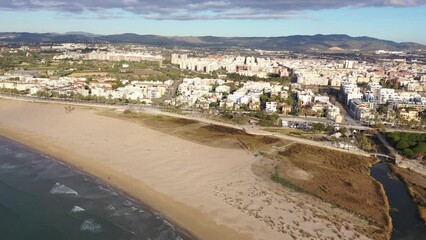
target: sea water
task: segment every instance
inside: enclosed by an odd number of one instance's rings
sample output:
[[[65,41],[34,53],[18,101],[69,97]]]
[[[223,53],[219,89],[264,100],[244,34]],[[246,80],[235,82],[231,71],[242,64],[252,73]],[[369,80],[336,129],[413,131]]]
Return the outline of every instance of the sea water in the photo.
[[[130,198],[97,179],[15,142],[0,137],[0,240],[64,240],[71,239],[86,240],[164,239],[190,239],[190,237],[177,229],[163,218],[162,216],[141,203]]]

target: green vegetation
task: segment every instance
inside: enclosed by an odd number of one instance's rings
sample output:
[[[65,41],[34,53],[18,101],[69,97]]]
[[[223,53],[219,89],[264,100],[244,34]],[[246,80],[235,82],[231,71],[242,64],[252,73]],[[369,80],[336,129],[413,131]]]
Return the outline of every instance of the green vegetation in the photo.
[[[421,123],[425,125],[426,125],[426,109],[419,114],[420,115]]]
[[[277,114],[268,114],[262,111],[257,111],[259,112],[251,113],[250,116],[255,118],[259,120],[259,125],[265,127],[271,126],[275,126],[280,125],[279,122],[279,115]]]
[[[377,108],[377,112],[380,114],[387,114],[388,110],[388,104],[382,104]]]
[[[101,96],[89,95],[85,96],[81,94],[72,92],[70,92],[67,94],[60,94],[59,92],[55,91],[40,91],[36,93],[36,96],[46,98],[60,99],[64,99],[78,101],[84,101],[97,103],[116,104],[133,104],[144,103],[143,101],[137,100],[126,99],[124,95],[122,98],[115,99],[110,96],[108,98]]]
[[[404,156],[409,157],[420,157],[418,156],[425,157],[426,155],[426,133],[419,133],[397,132],[389,132],[385,134],[391,142],[396,149],[401,152]]]
[[[279,115],[274,113],[273,114],[264,112],[265,111],[257,111],[243,114],[243,113],[229,111],[225,109],[221,114],[222,119],[238,124],[247,124],[249,121],[249,119],[255,119],[259,122],[258,123],[259,126],[268,127],[281,126]],[[243,109],[246,110],[248,109]]]
[[[381,84],[384,88],[388,88],[399,89],[402,87],[399,84],[399,83],[389,80],[383,80],[382,79]]]
[[[50,62],[46,62],[48,63],[41,61],[48,55],[44,55],[37,53],[28,53],[24,51],[19,51],[15,53],[2,53],[3,56],[0,59],[0,69],[7,71],[10,70],[18,68],[26,69],[36,65],[42,64],[46,65]]]
[[[312,129],[310,129],[314,132],[324,132],[326,127],[325,126],[323,123],[315,123],[312,125]]]
[[[228,75],[227,73],[227,78],[231,80],[238,81],[243,81],[241,82],[250,81],[258,81],[275,82],[286,85],[291,83],[291,77],[280,77],[277,75],[271,75],[267,78],[260,78],[256,76],[244,76],[237,73],[229,73]]]
[[[223,111],[221,115],[222,118],[228,121],[230,121],[237,124],[247,124],[248,122],[248,117],[242,114],[234,113],[230,111]]]
[[[356,138],[357,142],[359,148],[365,151],[370,152],[374,151],[375,149],[373,142],[366,136],[362,133],[360,132],[358,132],[354,134],[355,138]]]
[[[27,94],[30,92],[28,91],[20,91],[16,89],[2,88],[0,88],[0,93],[13,94],[18,94],[22,95]]]

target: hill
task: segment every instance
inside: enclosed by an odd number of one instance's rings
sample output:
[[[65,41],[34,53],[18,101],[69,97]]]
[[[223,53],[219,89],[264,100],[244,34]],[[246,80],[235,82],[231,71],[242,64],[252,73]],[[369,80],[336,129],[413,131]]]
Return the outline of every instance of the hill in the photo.
[[[111,35],[99,35],[81,32],[72,32],[63,34],[49,33],[4,32],[6,33],[0,33],[0,42],[21,43],[52,43],[75,42],[82,42],[86,43],[95,42],[124,43],[133,43],[164,47],[218,47],[222,48],[231,47],[272,50],[310,50],[314,49],[321,50],[358,50],[369,51],[382,49],[385,50],[407,50],[426,49],[425,45],[409,42],[399,43],[392,41],[368,37],[353,37],[346,35],[339,34],[329,35],[297,35],[281,37],[216,37],[212,36],[192,37],[172,37],[153,35],[141,35],[130,33]]]

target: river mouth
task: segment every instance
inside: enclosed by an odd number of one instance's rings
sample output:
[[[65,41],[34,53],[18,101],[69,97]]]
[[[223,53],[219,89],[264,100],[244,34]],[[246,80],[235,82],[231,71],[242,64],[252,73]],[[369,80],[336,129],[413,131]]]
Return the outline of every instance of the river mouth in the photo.
[[[371,167],[370,172],[372,177],[381,183],[383,186],[389,202],[390,208],[390,215],[392,219],[393,227],[391,238],[391,240],[411,240],[426,239],[426,228],[420,218],[417,206],[411,197],[405,184],[402,182],[391,172],[386,163],[380,162]]]

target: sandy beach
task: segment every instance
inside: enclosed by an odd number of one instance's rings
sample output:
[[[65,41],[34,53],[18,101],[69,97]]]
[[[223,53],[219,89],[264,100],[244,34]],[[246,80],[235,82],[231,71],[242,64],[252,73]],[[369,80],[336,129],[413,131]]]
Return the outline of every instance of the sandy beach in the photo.
[[[122,190],[150,206],[199,239],[368,239],[358,230],[368,227],[368,222],[310,196],[283,188],[261,176],[262,168],[272,163],[242,149],[213,147],[193,142],[128,121],[109,117],[99,114],[100,110],[78,107],[70,113],[65,113],[63,105],[21,102],[0,99],[0,134],[62,160],[95,176]]]

